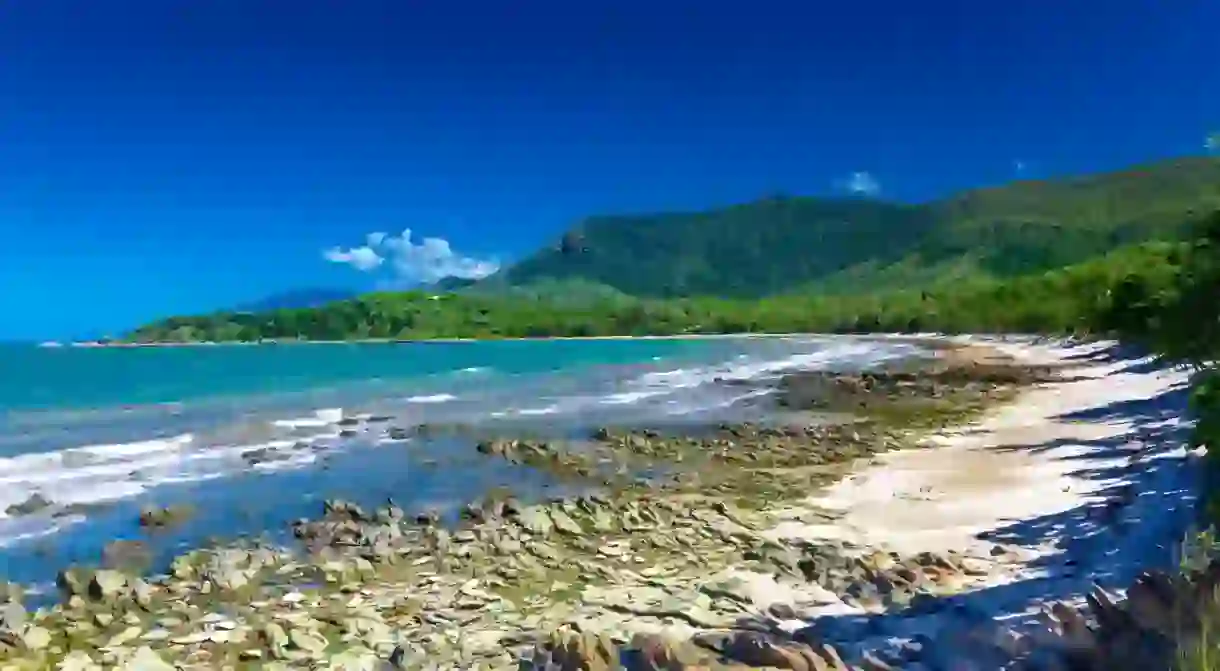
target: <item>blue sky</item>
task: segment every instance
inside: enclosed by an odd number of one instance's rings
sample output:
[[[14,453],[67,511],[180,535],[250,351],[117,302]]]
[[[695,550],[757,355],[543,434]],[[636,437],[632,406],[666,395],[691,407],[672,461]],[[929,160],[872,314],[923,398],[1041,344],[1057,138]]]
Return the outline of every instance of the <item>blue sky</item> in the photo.
[[[670,0],[496,1],[37,0],[0,6],[0,307],[0,338],[40,338],[116,332],[151,318],[241,303],[281,290],[310,286],[367,288],[447,272],[477,273],[543,245],[584,214],[711,206],[776,192],[831,195],[857,187],[900,200],[927,200],[962,188],[1012,179],[1108,169],[1155,158],[1201,152],[1206,133],[1220,125],[1220,72],[1212,46],[1220,20],[1220,3],[1206,0],[923,1],[714,3]],[[380,265],[359,248],[373,238]]]

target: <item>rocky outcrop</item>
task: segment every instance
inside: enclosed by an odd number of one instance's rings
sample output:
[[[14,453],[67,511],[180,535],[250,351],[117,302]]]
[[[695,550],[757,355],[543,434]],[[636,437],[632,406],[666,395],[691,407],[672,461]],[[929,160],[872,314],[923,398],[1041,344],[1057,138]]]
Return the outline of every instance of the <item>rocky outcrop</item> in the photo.
[[[900,650],[856,651],[850,633],[819,614],[825,606],[866,616],[919,616],[992,573],[1005,558],[942,553],[907,556],[828,542],[781,542],[762,533],[776,522],[778,501],[793,505],[843,472],[843,465],[911,444],[909,433],[890,421],[808,425],[727,424],[684,435],[648,430],[606,428],[579,442],[484,436],[476,450],[487,456],[605,484],[581,496],[525,501],[501,493],[467,505],[455,521],[425,512],[409,514],[390,502],[376,508],[328,500],[318,517],[291,526],[304,548],[229,547],[191,552],[175,559],[166,575],[143,579],[122,568],[72,569],[60,575],[63,603],[35,616],[13,607],[0,610],[0,668],[10,662],[32,668],[200,668],[713,669],[777,668],[798,671],[905,668],[956,669],[950,664],[975,654],[1032,663],[1031,648],[1055,649],[1061,661],[1085,636],[1080,623],[1067,614],[1057,619],[1062,645],[976,627],[951,645],[919,640]],[[894,372],[886,377],[849,376],[829,379],[853,397],[932,399],[939,389]],[[993,377],[989,381],[945,379],[935,413],[960,402],[966,388],[980,397],[1014,382]],[[176,516],[152,508],[140,519],[150,530],[170,525]],[[422,426],[400,434],[412,437],[467,429]],[[1095,643],[1102,618],[1079,614]],[[1100,600],[1097,607],[1115,621],[1124,606]],[[341,421],[345,430],[364,432],[373,419]],[[832,513],[802,508],[800,513],[833,523]],[[125,542],[111,549],[115,555],[144,548]],[[1096,663],[1114,663],[1116,652]],[[660,475],[641,481],[640,472]]]
[[[180,524],[190,519],[195,513],[194,507],[186,504],[180,504],[162,507],[147,506],[142,509],[139,515],[140,526],[154,528],[166,528]]]

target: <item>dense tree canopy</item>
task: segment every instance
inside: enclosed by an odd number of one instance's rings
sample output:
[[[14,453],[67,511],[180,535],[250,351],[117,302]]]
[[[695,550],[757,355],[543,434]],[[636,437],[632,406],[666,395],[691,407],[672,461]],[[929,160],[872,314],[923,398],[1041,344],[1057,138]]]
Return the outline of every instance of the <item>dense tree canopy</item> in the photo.
[[[632,295],[668,298],[696,295],[755,298],[802,289],[847,294],[926,284],[966,274],[1004,278],[1033,273],[1084,261],[1119,247],[1150,240],[1175,238],[1195,214],[1220,208],[1220,158],[1191,158],[1140,166],[1119,172],[1078,178],[1022,182],[972,191],[918,207],[867,200],[836,200],[774,196],[751,203],[702,212],[590,217],[553,244],[483,282],[490,286],[521,286],[547,279],[580,279],[607,285]]]
[[[131,338],[137,341],[162,341],[292,339],[329,340],[360,338],[408,339],[697,334],[748,332],[967,331],[1013,332],[1084,331],[1100,328],[1135,328],[1128,323],[1144,307],[1133,307],[1118,315],[1102,315],[1115,296],[1133,306],[1142,306],[1167,291],[1190,244],[1161,242],[1125,248],[1081,264],[1005,280],[979,276],[958,278],[953,284],[924,290],[891,291],[855,296],[798,293],[751,301],[713,298],[641,299],[619,294],[588,294],[578,302],[551,293],[487,295],[476,294],[376,293],[314,309],[279,310],[261,313],[220,313],[208,316],[172,318],[135,331]]]

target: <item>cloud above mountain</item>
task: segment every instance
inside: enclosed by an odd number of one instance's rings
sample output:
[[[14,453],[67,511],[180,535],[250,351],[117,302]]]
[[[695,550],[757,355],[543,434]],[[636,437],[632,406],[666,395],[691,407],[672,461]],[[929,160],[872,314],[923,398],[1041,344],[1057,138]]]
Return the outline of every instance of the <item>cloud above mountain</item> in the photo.
[[[337,247],[325,250],[322,255],[327,261],[349,265],[358,270],[366,272],[374,270],[383,264],[384,258],[375,250],[367,245],[344,250]]]
[[[868,196],[874,196],[880,193],[881,186],[878,180],[870,173],[866,171],[857,171],[845,178],[838,181],[837,186],[842,189],[851,193]]]
[[[464,255],[454,250],[447,240],[437,237],[426,237],[415,242],[410,229],[406,229],[398,236],[377,232],[368,234],[364,245],[347,248],[333,247],[323,251],[322,256],[326,261],[348,265],[362,272],[372,272],[386,266],[392,272],[396,281],[415,283],[432,283],[448,277],[467,279],[480,279],[496,272],[500,266],[498,260]]]

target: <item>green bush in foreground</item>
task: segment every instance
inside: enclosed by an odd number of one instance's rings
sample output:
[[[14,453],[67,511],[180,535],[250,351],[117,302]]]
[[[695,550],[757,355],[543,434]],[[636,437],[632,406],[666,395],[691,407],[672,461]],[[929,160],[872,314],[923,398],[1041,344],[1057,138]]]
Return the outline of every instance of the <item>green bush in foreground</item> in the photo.
[[[1194,369],[1189,408],[1195,422],[1191,443],[1197,446],[1208,446],[1209,481],[1200,521],[1208,530],[1194,539],[1194,546],[1203,546],[1202,556],[1194,558],[1196,566],[1183,568],[1197,570],[1216,555],[1217,545],[1213,531],[1220,519],[1220,498],[1216,495],[1220,468],[1220,423],[1220,371],[1216,368],[1220,355],[1220,216],[1219,212],[1204,223],[1197,238],[1182,251],[1171,282],[1154,290],[1138,283],[1121,283],[1107,311],[1101,315],[1102,321],[1130,339],[1142,342],[1168,362],[1187,365]],[[1220,606],[1215,595],[1207,595],[1190,606],[1202,611],[1182,620],[1199,620],[1201,631],[1179,631],[1177,668],[1181,671],[1215,671],[1220,669]]]

